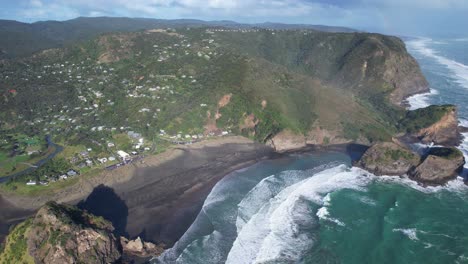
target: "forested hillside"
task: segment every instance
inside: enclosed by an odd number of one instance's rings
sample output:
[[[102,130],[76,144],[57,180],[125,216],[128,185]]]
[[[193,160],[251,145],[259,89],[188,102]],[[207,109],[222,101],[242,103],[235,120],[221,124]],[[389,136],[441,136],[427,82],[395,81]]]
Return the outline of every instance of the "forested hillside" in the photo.
[[[0,123],[3,157],[0,162],[13,163],[4,174],[15,172],[28,158],[32,146],[26,144],[12,152],[18,138],[49,135],[66,149],[60,156],[60,167],[68,166],[84,173],[90,169],[83,167],[84,162],[95,164],[116,156],[117,150],[153,153],[163,151],[168,144],[192,142],[208,138],[234,134],[246,136],[265,143],[277,135],[300,136],[304,142],[315,144],[333,144],[353,141],[366,144],[388,139],[398,131],[398,122],[407,113],[401,105],[405,97],[428,88],[416,62],[407,52],[402,41],[397,38],[365,33],[329,33],[310,30],[234,29],[207,27],[201,28],[157,29],[106,34],[59,49],[44,50],[26,58],[2,61],[0,65]],[[33,176],[40,179],[48,171],[42,171]],[[46,149],[40,148],[35,155],[45,154]],[[22,159],[11,159],[12,155],[25,155]]]

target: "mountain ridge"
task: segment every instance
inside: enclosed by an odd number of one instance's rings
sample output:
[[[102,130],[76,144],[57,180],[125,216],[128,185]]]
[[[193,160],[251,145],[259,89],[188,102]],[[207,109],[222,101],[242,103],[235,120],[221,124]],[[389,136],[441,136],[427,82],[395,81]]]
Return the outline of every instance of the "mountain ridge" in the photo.
[[[50,21],[40,21],[32,23],[25,23],[13,20],[0,20],[0,49],[4,54],[0,54],[0,59],[28,56],[42,49],[62,47],[68,43],[79,40],[87,40],[104,33],[117,32],[124,32],[144,30],[153,28],[182,27],[201,27],[205,26],[236,28],[267,28],[276,29],[280,28],[287,29],[300,29],[305,28],[325,31],[329,30],[335,32],[352,32],[352,29],[341,27],[330,27],[319,25],[301,25],[274,23],[263,23],[253,24],[239,23],[232,21],[206,21],[194,19],[177,19],[167,20],[163,19],[141,18],[117,17],[78,17],[78,18],[62,21],[48,20]],[[33,46],[29,46],[32,40],[35,40]]]

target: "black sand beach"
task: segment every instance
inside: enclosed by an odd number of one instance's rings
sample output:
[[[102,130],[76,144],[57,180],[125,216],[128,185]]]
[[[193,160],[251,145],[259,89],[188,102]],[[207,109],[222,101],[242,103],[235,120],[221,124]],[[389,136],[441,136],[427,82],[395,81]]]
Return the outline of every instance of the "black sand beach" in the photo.
[[[0,236],[1,240],[7,234],[9,227],[27,217],[48,200],[75,204],[95,214],[100,215],[112,221],[117,234],[132,238],[139,236],[145,240],[164,244],[169,247],[175,243],[185,232],[199,213],[205,199],[215,184],[226,175],[233,171],[250,166],[261,160],[277,158],[288,154],[277,154],[270,148],[266,146],[241,137],[231,137],[210,141],[202,142],[189,146],[184,146],[173,149],[159,155],[148,157],[135,164],[112,171],[107,171],[95,177],[81,180],[77,184],[52,195],[33,197],[26,197],[8,196],[8,200],[0,198]],[[365,146],[351,144],[327,147],[326,150],[345,152],[354,159],[359,158],[365,150]],[[308,147],[295,153],[318,151],[324,150],[324,148]]]

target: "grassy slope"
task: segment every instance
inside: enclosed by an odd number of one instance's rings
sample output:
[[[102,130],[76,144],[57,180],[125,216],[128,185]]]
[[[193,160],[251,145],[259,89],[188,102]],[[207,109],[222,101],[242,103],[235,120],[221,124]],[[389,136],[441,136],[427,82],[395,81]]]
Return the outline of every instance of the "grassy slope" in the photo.
[[[3,250],[0,254],[0,264],[8,264],[12,263],[25,264],[33,264],[34,260],[27,251],[27,245],[26,236],[31,224],[31,219],[25,221],[13,228],[7,239],[3,248]]]
[[[294,31],[280,32],[273,36],[268,30],[257,33],[227,33],[214,36],[205,34],[203,29],[193,30],[183,32],[193,44],[193,52],[204,51],[202,39],[214,37],[220,47],[215,50],[221,54],[208,60],[195,55],[189,56],[176,55],[167,63],[157,63],[151,53],[153,45],[168,46],[180,41],[178,37],[161,34],[142,34],[136,33],[109,35],[102,38],[69,48],[65,53],[59,52],[40,56],[38,67],[42,64],[67,61],[79,62],[86,58],[97,60],[104,52],[110,52],[121,60],[107,65],[114,68],[116,75],[132,80],[139,76],[191,73],[199,80],[196,88],[186,88],[187,84],[181,81],[172,83],[178,96],[173,102],[162,102],[157,104],[163,111],[156,122],[151,116],[142,114],[135,118],[137,111],[153,102],[148,99],[126,99],[121,84],[117,79],[105,87],[115,103],[111,108],[101,110],[101,122],[114,126],[128,125],[146,130],[141,125],[147,123],[154,127],[166,129],[174,133],[178,131],[201,134],[206,118],[206,109],[200,108],[201,103],[209,104],[209,110],[213,113],[218,100],[224,95],[230,93],[234,95],[232,105],[221,111],[223,115],[218,123],[239,133],[238,125],[242,123],[245,115],[253,113],[261,120],[255,132],[257,140],[264,140],[267,135],[286,128],[306,134],[317,120],[320,126],[333,130],[346,130],[344,136],[353,139],[362,136],[372,141],[388,137],[394,130],[393,116],[401,113],[386,103],[379,91],[374,90],[371,94],[378,93],[381,100],[376,103],[366,97],[357,94],[351,89],[345,91],[336,89],[337,85],[328,81],[341,71],[339,59],[346,55],[346,50],[366,36],[359,34],[302,33]],[[23,115],[30,116],[32,107],[37,112],[50,112],[50,91],[54,91],[54,103],[71,107],[77,105],[77,88],[70,84],[59,84],[58,88],[53,80],[42,80],[39,89],[32,87],[35,101],[26,92],[24,97],[17,96],[7,104]],[[259,102],[264,99],[270,102],[264,111]],[[122,50],[121,45],[126,41],[131,43],[128,48]],[[144,84],[145,78],[142,82],[135,81],[134,85]],[[67,138],[72,138],[73,134],[62,134]]]
[[[387,139],[397,130],[396,124],[404,114],[403,110],[390,104],[387,97],[393,88],[384,79],[385,59],[391,53],[405,55],[404,45],[398,39],[372,34],[338,34],[308,31],[278,31],[274,34],[266,30],[248,33],[232,32],[217,32],[211,35],[203,29],[179,30],[174,34],[119,33],[106,35],[60,50],[45,52],[27,60],[6,62],[1,68],[13,81],[7,84],[20,91],[14,96],[7,95],[0,104],[11,111],[0,111],[3,120],[13,120],[14,129],[36,134],[50,128],[46,121],[33,126],[20,122],[19,115],[25,120],[33,120],[38,117],[52,118],[63,113],[58,111],[66,108],[67,118],[77,118],[75,125],[66,124],[58,125],[56,141],[69,145],[93,145],[93,141],[104,139],[112,140],[113,135],[90,132],[92,126],[103,125],[109,127],[128,127],[143,134],[146,138],[153,138],[161,128],[172,134],[199,134],[205,131],[204,125],[208,122],[207,111],[213,116],[219,110],[221,116],[216,122],[219,128],[231,130],[235,133],[251,136],[261,141],[285,128],[304,134],[318,126],[335,132],[348,139],[374,141]],[[64,82],[69,76],[50,75],[51,70],[44,70],[44,65],[61,64],[65,62],[86,66],[86,70],[73,71],[70,76],[82,75],[92,81],[85,83],[73,81]],[[98,104],[99,108],[84,116],[81,110],[71,110],[84,104],[77,99],[79,95],[93,98],[84,105]],[[150,99],[154,93],[140,91],[134,88],[140,86],[151,87],[170,85],[171,94],[159,90],[156,94],[162,99]],[[258,122],[255,128],[241,129],[246,117],[253,114]],[[232,101],[221,109],[217,109],[218,100],[227,94],[232,94]],[[146,93],[148,97],[132,98],[127,96],[131,92]],[[157,112],[157,116],[138,112],[145,108]],[[366,74],[362,74],[362,65],[364,58],[369,64]],[[158,56],[172,54],[167,61],[157,62]],[[192,76],[198,81],[192,84],[189,79],[181,79],[182,75]],[[96,98],[91,91],[101,91],[105,98]],[[96,64],[103,56],[109,58],[111,62]],[[113,68],[113,75],[103,75],[102,71]],[[263,100],[268,101],[265,109],[260,105]],[[35,75],[45,75],[40,79],[35,79]],[[213,45],[208,43],[209,38],[215,41]],[[112,101],[113,105],[107,105],[105,101]],[[78,124],[82,129],[73,129]],[[175,77],[157,77],[163,75]]]

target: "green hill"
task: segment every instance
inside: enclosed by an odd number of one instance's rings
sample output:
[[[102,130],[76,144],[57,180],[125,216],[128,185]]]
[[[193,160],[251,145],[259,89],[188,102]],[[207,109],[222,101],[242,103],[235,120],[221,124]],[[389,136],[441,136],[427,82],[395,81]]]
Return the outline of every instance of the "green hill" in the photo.
[[[191,19],[179,19],[171,20],[140,18],[112,17],[79,17],[79,18],[63,21],[41,21],[29,24],[16,21],[6,20],[0,20],[0,59],[5,58],[12,58],[28,56],[35,52],[45,49],[54,48],[58,48],[76,41],[89,40],[103,33],[120,32],[127,32],[157,28],[177,28],[214,26],[228,28],[255,28],[288,29],[308,28],[306,29],[335,32],[352,32],[352,29],[341,27],[331,27],[319,25],[295,25],[271,23],[251,24],[242,24],[230,21],[206,21]]]
[[[305,142],[316,144],[333,144],[353,141],[366,144],[388,139],[397,132],[399,120],[407,114],[401,104],[406,96],[426,90],[427,84],[416,62],[407,52],[402,41],[394,37],[362,33],[328,33],[309,30],[234,29],[233,28],[201,28],[156,29],[134,32],[106,34],[59,49],[44,50],[28,58],[1,61],[0,69],[0,127],[2,134],[51,135],[54,141],[66,146],[63,157],[78,171],[84,158],[78,154],[89,148],[94,159],[115,155],[117,149],[132,152],[140,137],[144,138],[144,148],[161,151],[171,142],[187,142],[229,134],[243,135],[265,143],[283,130],[302,137]],[[10,153],[12,146],[5,137],[1,152]]]

